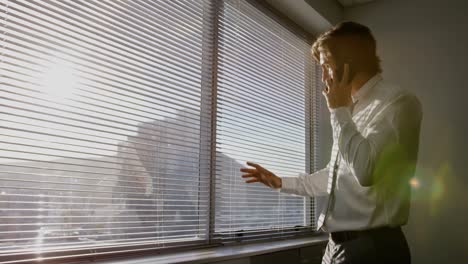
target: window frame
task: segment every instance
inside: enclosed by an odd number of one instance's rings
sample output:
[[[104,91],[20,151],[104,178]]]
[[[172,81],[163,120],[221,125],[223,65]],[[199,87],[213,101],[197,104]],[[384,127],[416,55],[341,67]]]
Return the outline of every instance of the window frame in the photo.
[[[42,253],[43,258],[52,257],[47,263],[63,263],[63,261],[75,261],[108,259],[110,257],[124,257],[145,255],[172,252],[181,252],[186,250],[220,246],[231,242],[240,243],[252,243],[251,239],[244,239],[242,233],[232,233],[233,238],[228,242],[224,242],[219,235],[215,234],[215,209],[216,187],[216,144],[217,100],[218,88],[217,84],[218,76],[219,18],[223,8],[223,1],[213,0],[214,15],[212,17],[213,21],[209,23],[212,36],[211,48],[206,52],[210,52],[211,63],[202,63],[202,67],[211,67],[210,91],[201,90],[201,108],[208,107],[210,115],[203,116],[203,110],[200,118],[209,121],[210,125],[209,129],[200,136],[207,139],[202,143],[209,147],[206,153],[210,152],[208,168],[203,171],[209,172],[209,195],[208,228],[205,232],[206,240],[198,241],[194,243],[187,241],[171,243],[168,247],[155,249],[151,244],[145,245],[115,247],[112,252],[97,249],[91,250],[70,250],[66,257],[61,256],[54,260],[54,253]],[[317,170],[318,160],[318,122],[317,118],[320,113],[320,101],[318,77],[320,72],[320,68],[308,63],[305,70],[311,73],[306,75],[305,84],[311,89],[306,89],[305,104],[305,119],[306,133],[306,172],[311,173]],[[287,29],[304,39],[308,44],[312,43],[314,37],[305,31],[279,11],[265,1],[259,0],[244,0],[255,6],[263,13],[279,22]],[[279,231],[267,230],[259,230],[258,233],[262,239],[281,240],[321,234],[311,227],[304,227],[304,232],[297,232],[299,228],[293,227]],[[306,209],[309,217],[315,210],[314,198],[310,198]],[[72,257],[76,254],[82,254],[88,252],[93,255]],[[35,257],[35,253],[31,253],[31,257]],[[313,223],[316,219],[309,219]]]

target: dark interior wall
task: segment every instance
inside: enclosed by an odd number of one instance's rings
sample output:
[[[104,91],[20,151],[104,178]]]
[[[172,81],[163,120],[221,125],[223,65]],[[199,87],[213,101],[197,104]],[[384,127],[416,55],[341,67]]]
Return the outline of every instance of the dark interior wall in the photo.
[[[320,264],[323,251],[326,245],[326,242],[311,246],[309,246],[293,249],[284,250],[271,253],[253,256],[227,260],[218,262],[213,262],[213,264],[276,264],[315,264]]]
[[[460,0],[441,1],[437,0],[378,0],[373,3],[345,10],[345,20],[351,20],[365,24],[373,30],[377,40],[385,78],[414,92],[423,104],[424,114],[421,134],[419,163],[416,175],[418,181],[414,185],[410,220],[405,229],[413,255],[413,263],[468,263],[468,202],[468,152],[468,78],[468,17],[466,13],[468,2]]]

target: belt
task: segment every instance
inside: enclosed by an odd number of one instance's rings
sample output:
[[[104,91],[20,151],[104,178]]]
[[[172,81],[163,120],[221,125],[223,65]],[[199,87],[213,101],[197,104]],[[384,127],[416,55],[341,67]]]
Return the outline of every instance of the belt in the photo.
[[[369,235],[373,236],[374,235],[380,235],[387,234],[393,232],[402,232],[401,227],[397,226],[399,227],[382,227],[371,229],[355,231],[347,231],[331,232],[330,235],[331,239],[336,243],[340,243],[356,239],[362,236]]]

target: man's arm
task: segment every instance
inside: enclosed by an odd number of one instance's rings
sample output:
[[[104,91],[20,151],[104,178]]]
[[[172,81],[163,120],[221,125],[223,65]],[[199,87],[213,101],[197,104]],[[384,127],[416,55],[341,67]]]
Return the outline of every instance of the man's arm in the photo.
[[[331,114],[334,140],[338,140],[339,144],[339,148],[343,159],[347,164],[355,177],[362,186],[370,186],[374,184],[377,179],[374,174],[374,170],[378,164],[388,161],[388,162],[397,163],[391,166],[400,166],[409,161],[414,160],[414,153],[417,153],[418,142],[409,142],[406,140],[408,134],[416,141],[418,141],[419,133],[419,128],[422,116],[421,107],[416,97],[408,95],[404,95],[391,104],[377,121],[367,128],[368,132],[365,138],[357,129],[355,124],[352,119],[349,109],[343,107],[332,109]]]
[[[327,189],[328,167],[312,174],[300,174],[299,177],[278,177],[273,173],[259,165],[251,162],[247,162],[247,165],[254,167],[254,169],[246,168],[241,168],[240,171],[246,173],[241,176],[248,179],[246,182],[251,183],[259,182],[273,189],[280,189],[281,192],[305,196],[321,196],[327,194]]]
[[[312,174],[308,174],[302,173],[297,177],[282,177],[282,185],[280,191],[286,193],[312,197],[317,196],[323,196],[327,194],[327,186],[329,170],[327,167]]]

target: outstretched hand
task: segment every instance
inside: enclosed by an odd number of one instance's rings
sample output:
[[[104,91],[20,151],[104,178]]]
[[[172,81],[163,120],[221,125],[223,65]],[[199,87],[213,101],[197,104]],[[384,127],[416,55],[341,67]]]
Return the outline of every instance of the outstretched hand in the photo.
[[[252,183],[259,182],[264,184],[269,187],[277,189],[282,187],[282,182],[281,178],[259,165],[255,163],[249,162],[247,162],[247,165],[254,167],[253,169],[247,168],[241,168],[240,171],[246,173],[242,175],[242,178],[248,178],[245,183]]]

